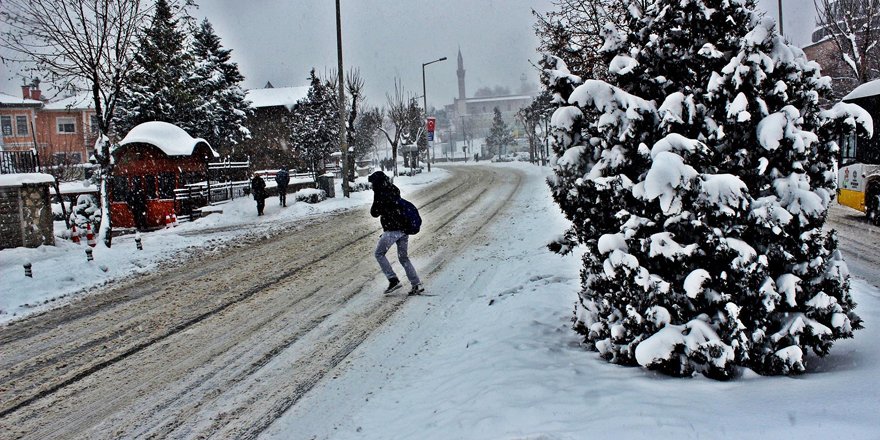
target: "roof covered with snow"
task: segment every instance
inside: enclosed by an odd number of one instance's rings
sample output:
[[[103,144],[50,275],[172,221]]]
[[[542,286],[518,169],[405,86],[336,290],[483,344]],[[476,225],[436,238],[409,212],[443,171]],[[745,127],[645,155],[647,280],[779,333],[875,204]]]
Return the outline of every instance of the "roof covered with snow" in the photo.
[[[82,93],[77,95],[61,99],[60,100],[48,103],[44,106],[44,110],[90,110],[94,109],[93,98],[90,93]]]
[[[18,174],[4,174],[0,175],[0,186],[20,186],[24,184],[54,183],[55,179],[54,177],[48,174],[40,173],[20,173]]]
[[[880,94],[880,80],[875,80],[863,84],[857,87],[847,95],[843,97],[842,101],[847,101],[874,96]]]
[[[6,94],[4,93],[0,93],[0,106],[19,106],[38,107],[43,105],[42,101],[24,98]]]
[[[298,87],[283,87],[273,88],[251,89],[246,92],[246,99],[251,102],[251,108],[259,108],[283,106],[290,110],[300,100],[306,97],[310,87],[306,86]]]
[[[192,155],[196,147],[200,144],[204,144],[212,153],[215,158],[220,156],[203,138],[193,138],[181,128],[177,126],[166,122],[156,121],[151,121],[140,124],[132,129],[119,144],[119,147],[126,145],[137,143],[144,143],[155,146],[164,152],[167,156],[188,156]]]

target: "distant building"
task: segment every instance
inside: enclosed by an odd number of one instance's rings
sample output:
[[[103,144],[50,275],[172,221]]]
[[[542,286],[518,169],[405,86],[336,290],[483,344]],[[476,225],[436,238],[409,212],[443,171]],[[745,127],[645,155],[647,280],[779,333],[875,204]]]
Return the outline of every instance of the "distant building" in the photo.
[[[0,129],[2,133],[0,148],[7,151],[22,151],[35,149],[44,165],[55,162],[76,163],[86,163],[97,136],[97,123],[93,104],[89,95],[85,94],[50,102],[45,100],[39,88],[39,82],[34,80],[33,84],[22,85],[22,98],[0,93]]]
[[[246,97],[255,113],[247,119],[246,124],[251,133],[251,138],[243,141],[235,147],[235,155],[247,155],[256,169],[274,168],[283,165],[293,166],[290,162],[293,157],[289,143],[290,133],[290,115],[297,102],[307,96],[309,86],[293,87],[273,87],[269,81],[266,88],[247,90]]]
[[[494,109],[498,108],[506,124],[517,134],[519,124],[516,118],[516,113],[521,109],[531,104],[536,95],[532,93],[484,97],[466,97],[465,71],[462,54],[459,49],[458,56],[458,67],[457,71],[459,96],[453,100],[453,104],[445,106],[446,114],[448,118],[448,126],[440,128],[441,132],[441,140],[444,136],[448,141],[459,142],[487,137],[493,122]],[[469,154],[477,153],[473,151]]]
[[[821,66],[823,75],[831,77],[834,94],[834,99],[840,99],[855,89],[860,84],[853,76],[852,70],[844,61],[840,51],[827,26],[819,26],[813,32],[811,38],[812,43],[802,48],[808,59],[815,61]],[[832,2],[831,7],[836,10],[835,14],[848,14],[849,10],[844,8],[861,7],[865,4],[846,2]],[[863,26],[867,23],[869,14],[860,11],[851,21],[854,25]],[[873,13],[872,22],[869,27],[877,34],[880,23],[880,15]],[[856,38],[861,40],[865,39],[857,33]]]

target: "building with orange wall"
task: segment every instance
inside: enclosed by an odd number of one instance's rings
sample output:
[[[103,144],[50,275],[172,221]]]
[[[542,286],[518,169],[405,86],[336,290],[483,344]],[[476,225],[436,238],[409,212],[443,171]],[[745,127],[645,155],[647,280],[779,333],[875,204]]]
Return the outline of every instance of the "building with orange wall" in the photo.
[[[0,148],[7,151],[23,151],[35,149],[43,165],[61,162],[68,163],[87,163],[97,135],[97,125],[95,119],[95,113],[91,99],[87,94],[80,95],[48,103],[44,98],[36,83],[22,86],[22,98],[0,93]]]

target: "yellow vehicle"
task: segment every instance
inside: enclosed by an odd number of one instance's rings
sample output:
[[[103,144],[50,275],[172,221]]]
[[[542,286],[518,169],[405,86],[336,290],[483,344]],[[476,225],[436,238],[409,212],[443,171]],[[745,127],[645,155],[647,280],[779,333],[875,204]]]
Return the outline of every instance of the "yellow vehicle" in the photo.
[[[872,117],[875,122],[875,135],[871,139],[853,136],[842,140],[841,147],[840,166],[838,172],[838,203],[865,212],[869,221],[876,225],[880,225],[880,134],[876,128],[880,128],[880,80],[875,80],[861,85],[844,97],[842,101],[857,104],[866,110]]]
[[[838,172],[838,203],[865,212],[869,220],[874,224],[880,225],[880,165],[873,165],[861,163],[855,163],[841,167]]]

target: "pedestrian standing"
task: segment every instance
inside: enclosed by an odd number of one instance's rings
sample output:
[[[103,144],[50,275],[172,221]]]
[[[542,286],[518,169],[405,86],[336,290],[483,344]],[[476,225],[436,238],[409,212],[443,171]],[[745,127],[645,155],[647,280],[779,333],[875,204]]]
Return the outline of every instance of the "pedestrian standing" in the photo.
[[[388,178],[384,172],[378,171],[371,175],[368,179],[372,185],[374,197],[370,212],[373,217],[379,217],[383,230],[374,253],[383,273],[389,281],[389,285],[384,293],[390,293],[402,287],[399,280],[386,256],[387,251],[396,243],[399,262],[403,267],[412,286],[409,295],[415,295],[424,292],[424,288],[408,256],[408,243],[409,235],[404,232],[405,218],[400,205],[400,191]]]
[[[265,182],[258,174],[254,174],[254,175],[251,181],[251,185],[252,193],[257,205],[258,216],[264,215],[265,200],[267,196],[266,190],[266,186]]]
[[[282,207],[286,207],[286,202],[287,188],[290,179],[288,170],[286,166],[284,166],[276,173],[275,180],[277,184],[279,202]]]

